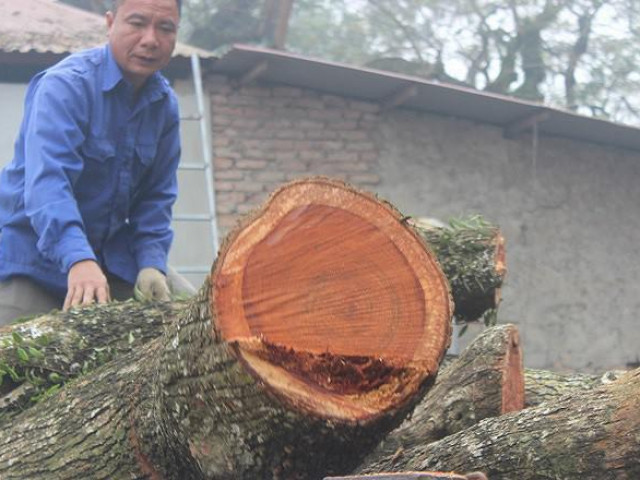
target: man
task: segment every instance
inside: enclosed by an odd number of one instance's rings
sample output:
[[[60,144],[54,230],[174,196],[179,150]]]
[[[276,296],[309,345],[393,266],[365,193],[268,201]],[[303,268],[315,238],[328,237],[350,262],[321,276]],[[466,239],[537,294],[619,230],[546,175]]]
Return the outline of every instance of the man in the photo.
[[[168,252],[173,236],[170,226],[171,210],[177,195],[176,171],[180,154],[178,106],[175,95],[158,71],[169,63],[175,45],[180,17],[181,0],[116,0],[113,10],[107,13],[108,45],[72,55],[33,78],[26,95],[25,112],[16,144],[13,161],[0,173],[0,326],[17,317],[45,312],[53,308],[65,308],[131,297],[135,288],[136,296],[163,301],[169,299],[170,290],[166,276]]]

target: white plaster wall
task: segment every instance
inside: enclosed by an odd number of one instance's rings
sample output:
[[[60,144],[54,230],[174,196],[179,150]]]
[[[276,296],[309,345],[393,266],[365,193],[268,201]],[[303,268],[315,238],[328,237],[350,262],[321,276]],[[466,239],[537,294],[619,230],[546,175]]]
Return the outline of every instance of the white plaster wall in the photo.
[[[10,162],[13,156],[14,146],[15,139],[17,135],[22,117],[24,96],[26,91],[26,84],[0,83],[0,169]]]
[[[517,323],[523,340],[525,363],[529,367],[584,370],[622,367],[640,357],[640,330],[638,324],[640,303],[640,153],[550,137],[541,137],[535,158],[531,136],[516,140],[504,140],[501,129],[449,118],[395,111],[380,120],[380,175],[382,179],[378,192],[407,214],[445,219],[457,215],[479,213],[500,226],[506,238],[508,274],[498,321]],[[467,343],[472,335],[466,334],[462,340]]]

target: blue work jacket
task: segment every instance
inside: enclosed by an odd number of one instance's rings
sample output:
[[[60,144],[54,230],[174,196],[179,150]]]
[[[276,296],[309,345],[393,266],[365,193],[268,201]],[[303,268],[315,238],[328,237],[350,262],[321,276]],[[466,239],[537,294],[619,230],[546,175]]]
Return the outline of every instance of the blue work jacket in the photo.
[[[106,45],[72,55],[32,79],[27,91],[23,118],[12,162],[0,173],[0,281],[15,275],[27,276],[63,298],[67,288],[67,273],[74,263],[87,259],[94,259],[107,271],[133,284],[140,268],[153,267],[165,272],[168,253],[173,235],[170,224],[172,207],[177,195],[177,168],[180,155],[179,120],[177,100],[166,79],[159,73],[152,75],[136,97],[132,85],[126,80]]]

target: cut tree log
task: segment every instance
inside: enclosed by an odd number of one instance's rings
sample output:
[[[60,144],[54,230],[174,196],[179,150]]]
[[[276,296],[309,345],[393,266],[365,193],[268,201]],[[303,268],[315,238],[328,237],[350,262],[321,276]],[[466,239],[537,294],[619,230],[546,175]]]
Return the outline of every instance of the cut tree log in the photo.
[[[29,407],[41,392],[53,387],[62,385],[70,379],[92,370],[118,356],[122,356],[161,334],[164,325],[174,320],[177,312],[185,306],[184,302],[144,304],[133,301],[126,301],[62,312],[52,312],[24,322],[0,328],[0,374],[3,378],[0,387],[0,417],[3,421]]]
[[[589,391],[562,396],[555,401],[485,421],[434,443],[414,447],[395,456],[387,456],[358,470],[358,473],[397,472],[408,470],[449,470],[462,471],[481,470],[490,478],[527,480],[532,479],[561,478],[640,479],[640,368],[625,375],[615,382]]]
[[[517,327],[508,324],[488,328],[481,334],[464,350],[462,354],[441,371],[434,385],[416,407],[410,417],[385,437],[381,443],[363,462],[360,468],[366,469],[367,464],[383,457],[397,455],[416,446],[425,445],[467,428],[486,418],[495,417],[509,412],[521,410],[524,406],[524,381],[521,349]]]
[[[315,479],[349,472],[389,430],[397,425],[434,379],[450,338],[451,303],[446,279],[423,242],[392,207],[343,184],[321,179],[294,182],[277,191],[260,211],[245,220],[225,241],[210,278],[160,337],[78,379],[47,400],[4,425],[0,437],[0,479],[50,478],[277,479]]]
[[[544,402],[552,401],[565,394],[591,390],[596,387],[610,383],[618,379],[627,372],[619,370],[608,371],[598,375],[582,373],[562,373],[533,369],[525,369],[524,375],[525,379],[525,408],[539,405]]]
[[[57,385],[116,355],[121,355],[145,341],[162,333],[162,324],[184,305],[178,303],[172,307],[126,302],[120,307],[113,304],[95,311],[88,309],[68,313],[54,312],[17,325],[0,328],[0,375],[4,374],[4,381],[0,394],[0,418],[30,405],[29,399],[49,387]],[[454,285],[454,301],[457,316],[478,317],[498,307],[500,286],[505,274],[504,241],[497,228],[473,217],[465,221],[452,221],[448,228],[438,228],[412,218],[409,222],[422,238],[431,243],[430,247],[446,270],[449,282]],[[44,355],[28,355],[27,363],[20,358],[17,348],[22,348],[27,354],[34,348]],[[36,388],[24,381],[29,374],[46,382]],[[13,338],[15,332],[23,341],[23,345],[17,345]],[[52,372],[56,381],[48,380]],[[126,341],[133,335],[135,342]]]
[[[485,324],[490,325],[495,324],[495,312],[501,300],[501,287],[507,273],[505,247],[505,240],[498,227],[490,224],[478,215],[463,219],[451,219],[448,225],[435,224],[427,219],[414,218],[408,221],[423,238],[436,255],[451,286],[455,307],[454,317],[458,323],[474,322],[484,317]]]

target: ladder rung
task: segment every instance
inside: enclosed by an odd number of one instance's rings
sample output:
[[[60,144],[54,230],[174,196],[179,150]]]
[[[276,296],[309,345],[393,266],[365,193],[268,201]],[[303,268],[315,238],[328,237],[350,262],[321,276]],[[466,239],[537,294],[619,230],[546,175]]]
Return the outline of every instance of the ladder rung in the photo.
[[[173,216],[173,220],[180,221],[205,221],[209,222],[213,220],[213,218],[211,215],[203,214],[178,214]]]
[[[209,273],[211,270],[211,266],[184,266],[180,267],[173,267],[178,273],[183,274],[192,274]]]
[[[182,163],[181,165],[180,163],[178,169],[185,170],[205,170],[210,167],[209,166],[208,164],[202,163]]]
[[[184,116],[180,117],[180,120],[191,121],[199,121],[203,119],[202,115],[186,115],[188,116]]]

